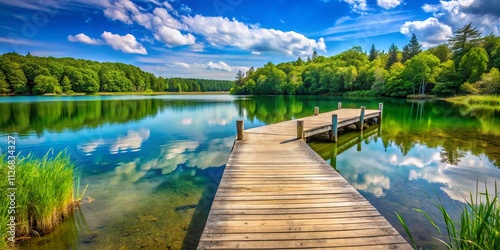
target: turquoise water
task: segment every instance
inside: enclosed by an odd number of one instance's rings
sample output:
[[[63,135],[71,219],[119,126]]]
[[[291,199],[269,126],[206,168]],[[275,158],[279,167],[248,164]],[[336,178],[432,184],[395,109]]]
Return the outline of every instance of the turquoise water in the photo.
[[[322,136],[309,141],[310,146],[333,166],[357,189],[403,234],[394,212],[398,211],[409,223],[420,245],[426,248],[436,244],[433,226],[411,208],[429,209],[431,215],[437,215],[432,203],[439,198],[456,216],[465,196],[476,189],[477,180],[492,187],[494,180],[500,180],[500,114],[493,110],[472,110],[439,101],[422,103],[391,99],[350,99],[334,97],[237,97],[226,95],[177,95],[173,96],[88,96],[66,97],[0,97],[0,139],[12,134],[18,138],[18,149],[24,154],[31,152],[43,156],[51,147],[56,151],[67,149],[73,159],[81,168],[80,192],[88,186],[83,198],[91,202],[82,205],[78,213],[60,226],[51,235],[33,239],[20,246],[27,249],[118,249],[122,247],[160,249],[192,249],[196,246],[235,137],[235,120],[244,119],[246,128],[312,115],[316,105],[323,111],[336,109],[338,101],[342,101],[344,107],[366,106],[375,110],[380,102],[384,102],[383,124],[371,126],[362,133],[354,131],[341,134],[339,144],[331,144]]]

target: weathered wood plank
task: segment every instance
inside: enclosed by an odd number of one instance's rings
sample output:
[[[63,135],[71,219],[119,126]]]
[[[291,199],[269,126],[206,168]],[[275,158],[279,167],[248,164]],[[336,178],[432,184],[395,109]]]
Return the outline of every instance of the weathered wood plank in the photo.
[[[236,141],[228,161],[197,249],[268,249],[335,248],[346,249],[412,249],[379,212],[333,169],[299,137],[332,131],[332,115],[336,114],[338,127],[360,123],[360,109],[342,109],[304,118],[297,128],[297,120],[245,130],[241,140]],[[365,110],[363,120],[380,117],[380,110]]]

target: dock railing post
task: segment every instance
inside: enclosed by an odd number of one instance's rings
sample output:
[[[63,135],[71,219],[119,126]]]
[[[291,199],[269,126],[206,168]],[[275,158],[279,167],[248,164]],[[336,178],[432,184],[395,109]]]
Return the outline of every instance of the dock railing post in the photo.
[[[338,115],[336,114],[332,114],[332,130],[330,136],[330,140],[334,142],[337,142],[338,136]]]
[[[238,120],[236,121],[237,133],[237,140],[243,140],[244,121],[242,120]]]
[[[378,122],[380,123],[382,119],[383,107],[383,103],[379,103],[379,108],[380,114],[379,112]]]
[[[365,110],[365,106],[362,106],[361,109],[360,115],[360,119],[358,123],[358,128],[359,130],[363,130],[364,122]]]
[[[304,139],[304,121],[302,120],[297,120],[297,138],[300,139]]]
[[[341,110],[342,108],[342,102],[338,102],[338,110]]]
[[[317,116],[319,113],[319,107],[315,107],[314,111],[314,115]]]

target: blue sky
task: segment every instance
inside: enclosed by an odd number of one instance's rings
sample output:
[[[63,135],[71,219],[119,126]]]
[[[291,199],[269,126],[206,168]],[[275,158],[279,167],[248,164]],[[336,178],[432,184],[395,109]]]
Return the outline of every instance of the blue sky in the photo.
[[[299,56],[305,59],[315,50],[321,55],[335,55],[354,46],[360,46],[367,52],[373,43],[377,49],[387,51],[392,42],[402,49],[413,32],[425,47],[431,47],[444,42],[460,27],[470,22],[484,34],[500,34],[500,0],[452,0],[448,1],[386,0],[313,0],[303,1],[281,0],[274,1],[252,0],[205,0],[201,1],[175,0],[45,0],[0,0],[0,53],[13,52],[42,56],[71,57],[102,61],[121,62],[135,65],[146,71],[165,77],[188,77],[222,79],[233,79],[238,70],[246,70],[250,67],[259,67],[270,61],[274,63],[295,60]]]

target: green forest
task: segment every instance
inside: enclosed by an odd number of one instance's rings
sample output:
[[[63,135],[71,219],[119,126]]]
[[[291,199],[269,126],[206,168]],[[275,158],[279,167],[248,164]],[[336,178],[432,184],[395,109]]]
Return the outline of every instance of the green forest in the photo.
[[[157,77],[151,73],[145,72],[136,66],[120,63],[102,63],[94,61],[70,58],[39,57],[30,55],[23,56],[16,53],[7,53],[0,56],[0,95],[49,94],[111,92],[195,92],[228,91],[234,85],[233,81],[217,80]]]
[[[335,56],[327,57],[319,55],[315,52],[305,60],[299,57],[296,61],[282,63],[275,65],[270,62],[258,69],[250,68],[246,73],[240,72],[236,75],[235,85],[230,92],[234,94],[248,94],[261,95],[265,94],[288,95],[298,94],[302,95],[323,94],[354,96],[375,96],[406,97],[410,95],[418,95],[429,94],[441,96],[451,96],[463,94],[500,94],[500,36],[491,35],[483,36],[471,23],[455,31],[447,43],[424,50],[414,33],[408,44],[400,50],[396,45],[392,44],[387,52],[379,50],[373,45],[368,53],[362,51],[361,47],[356,46]]]

